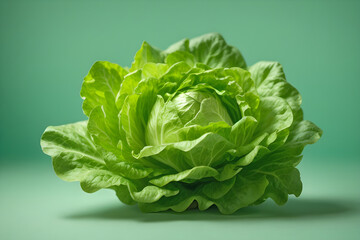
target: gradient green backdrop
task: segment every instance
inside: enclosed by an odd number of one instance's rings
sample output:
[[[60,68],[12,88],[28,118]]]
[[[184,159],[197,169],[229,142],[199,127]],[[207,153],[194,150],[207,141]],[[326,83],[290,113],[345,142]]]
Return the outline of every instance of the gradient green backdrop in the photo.
[[[0,239],[96,239],[103,237],[159,239],[166,238],[178,239],[189,238],[218,239],[222,236],[247,239],[266,238],[315,238],[319,237],[354,239],[360,236],[359,232],[360,166],[359,162],[360,124],[359,90],[360,84],[360,1],[150,1],[0,1],[0,170]],[[315,145],[306,148],[304,159],[300,166],[304,183],[304,191],[301,199],[290,199],[289,204],[279,209],[269,200],[263,206],[243,210],[231,217],[218,215],[215,209],[204,213],[195,212],[182,214],[163,213],[159,214],[142,214],[134,207],[126,207],[119,203],[111,191],[101,191],[93,195],[84,194],[76,183],[69,184],[57,179],[51,168],[50,158],[41,153],[39,138],[46,126],[69,123],[85,119],[81,109],[82,100],[79,95],[82,79],[96,60],[105,60],[129,67],[135,53],[140,47],[143,40],[163,49],[172,43],[186,37],[190,38],[209,32],[220,32],[229,43],[239,48],[249,65],[261,60],[273,60],[282,63],[288,80],[302,93],[305,118],[314,122],[324,130],[323,138]]]

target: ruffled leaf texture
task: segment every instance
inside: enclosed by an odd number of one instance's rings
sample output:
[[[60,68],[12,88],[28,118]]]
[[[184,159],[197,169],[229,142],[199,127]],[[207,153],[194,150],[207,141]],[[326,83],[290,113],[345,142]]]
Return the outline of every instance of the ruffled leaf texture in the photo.
[[[83,190],[90,193],[106,188],[115,190],[117,197],[126,204],[138,204],[141,210],[148,212],[171,210],[179,212],[185,211],[195,200],[200,211],[215,205],[222,214],[230,214],[244,207],[261,203],[270,197],[279,205],[286,203],[289,193],[298,197],[303,189],[299,172],[296,168],[302,157],[301,153],[306,145],[315,143],[321,137],[322,131],[313,123],[303,119],[300,94],[286,79],[282,66],[276,62],[259,62],[248,68],[241,53],[234,47],[227,44],[221,35],[214,33],[191,39],[185,39],[162,51],[144,42],[135,57],[130,69],[108,62],[96,62],[84,80],[81,91],[84,112],[88,120],[71,124],[48,127],[41,137],[42,151],[52,157],[55,173],[64,181],[79,181]]]

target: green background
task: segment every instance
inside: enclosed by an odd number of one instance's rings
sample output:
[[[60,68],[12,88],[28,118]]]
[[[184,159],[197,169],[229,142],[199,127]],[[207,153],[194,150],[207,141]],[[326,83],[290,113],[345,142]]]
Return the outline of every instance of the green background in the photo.
[[[359,237],[360,169],[359,157],[360,129],[359,93],[360,85],[360,1],[185,1],[1,1],[0,6],[0,189],[0,239],[97,239],[101,237],[158,239],[167,238],[177,239],[192,238],[217,239],[221,237],[250,239],[265,238],[317,239],[323,237],[329,239],[355,239]],[[143,214],[135,207],[121,205],[112,192],[104,190],[92,195],[83,193],[77,183],[65,183],[58,179],[52,171],[50,158],[42,153],[39,144],[40,137],[46,126],[64,124],[86,119],[81,109],[82,100],[79,95],[82,79],[96,60],[106,60],[130,67],[134,55],[144,40],[162,49],[183,38],[190,38],[209,32],[220,32],[229,43],[239,48],[250,66],[260,60],[278,61],[283,65],[287,78],[302,94],[305,118],[314,122],[324,130],[323,138],[315,145],[304,150],[305,157],[300,167],[304,184],[304,194],[298,199],[291,199],[285,207],[277,207],[269,200],[262,206],[241,210],[233,216],[221,216],[213,209],[204,213],[194,211],[181,214],[166,213],[154,214]]]

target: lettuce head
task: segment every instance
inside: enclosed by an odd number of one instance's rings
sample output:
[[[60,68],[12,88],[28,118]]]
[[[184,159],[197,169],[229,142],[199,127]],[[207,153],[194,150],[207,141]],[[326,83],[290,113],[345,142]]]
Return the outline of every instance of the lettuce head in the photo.
[[[279,206],[287,202],[289,193],[298,197],[303,189],[297,166],[301,160],[304,146],[317,142],[323,132],[313,123],[303,119],[300,94],[286,79],[282,66],[276,62],[259,62],[249,67],[238,49],[227,44],[220,34],[208,34],[192,39],[185,39],[162,51],[144,42],[137,53],[130,69],[113,63],[101,61],[95,63],[83,82],[80,94],[84,101],[82,108],[88,120],[65,125],[48,127],[42,135],[41,144],[44,153],[52,157],[53,166],[57,176],[66,181],[79,181],[83,190],[90,193],[103,189],[112,189],[124,204],[137,204],[144,212],[155,212],[168,210],[183,211],[192,206],[204,211],[214,204],[222,214],[230,214],[246,206],[259,204],[271,197]]]

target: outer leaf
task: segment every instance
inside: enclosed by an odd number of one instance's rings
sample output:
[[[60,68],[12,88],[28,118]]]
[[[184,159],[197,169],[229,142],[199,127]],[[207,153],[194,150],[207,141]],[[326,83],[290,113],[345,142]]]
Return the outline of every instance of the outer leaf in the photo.
[[[289,136],[287,140],[283,146],[276,150],[276,153],[285,155],[286,156],[296,156],[300,155],[306,145],[311,144],[313,144],[319,140],[322,135],[322,130],[316,126],[316,125],[311,122],[306,120],[303,120],[292,126]]]
[[[107,170],[98,170],[92,169],[81,182],[81,186],[84,191],[90,193],[96,192],[97,191],[103,188],[109,188],[115,186],[126,185],[126,186],[131,183],[128,180],[121,176],[114,174],[111,172]]]
[[[166,57],[165,62],[170,65],[172,65],[179,62],[184,62],[188,64],[188,65],[193,67],[195,64],[196,63],[195,58],[191,53],[184,51],[177,51],[173,52]]]
[[[131,196],[127,186],[120,185],[120,186],[111,187],[116,191],[116,193],[117,197],[124,203],[130,205],[136,204],[136,202]]]
[[[289,129],[293,122],[293,114],[291,109],[287,102],[281,98],[277,97],[266,97],[261,99],[261,102],[259,108],[260,115],[260,120],[257,128],[255,134],[257,136],[267,133],[270,135],[265,139],[263,145],[268,147],[271,150],[275,149],[282,145],[286,140],[289,134]]]
[[[177,51],[189,51],[194,56],[196,61],[207,65],[213,68],[222,67],[235,67],[246,68],[246,64],[244,59],[239,50],[234,47],[228,45],[220,34],[216,33],[210,33],[190,40],[190,41],[186,39],[174,44],[164,51],[165,55]]]
[[[214,204],[218,207],[221,213],[226,214],[230,214],[243,207],[249,206],[259,199],[263,194],[268,183],[265,177],[259,175],[255,177],[244,177],[238,176],[235,181],[230,179],[227,183],[231,186],[230,191],[227,186],[220,190],[219,191],[219,196],[221,191],[226,194],[217,199],[212,199],[203,194],[202,191],[203,186],[201,185],[193,190],[190,190],[186,188],[180,188],[179,194],[174,197],[167,198],[163,198],[156,202],[149,204],[139,204],[140,210],[147,212],[156,212],[171,209],[178,212],[185,211],[195,200],[198,204],[200,210],[205,210]]]
[[[262,173],[266,175],[269,182],[269,185],[265,191],[263,198],[271,197],[278,205],[282,205],[287,202],[289,194],[293,194],[298,197],[301,193],[302,189],[302,183],[300,179],[300,174],[298,170],[293,167],[277,168],[272,168],[269,166],[266,168],[261,168],[260,170],[256,170],[257,173]]]
[[[52,157],[54,169],[57,175],[64,180],[69,181],[80,181],[83,189],[87,192],[94,192],[102,188],[108,188],[114,186],[128,184],[127,180],[121,176],[115,175],[106,168],[104,160],[115,158],[112,154],[107,154],[93,143],[86,129],[87,121],[71,124],[54,127],[48,127],[42,136],[41,145],[44,152]]]
[[[202,179],[208,177],[212,177],[218,175],[218,172],[213,168],[206,166],[199,166],[176,174],[166,175],[159,178],[150,180],[150,184],[151,183],[160,187],[164,186],[169,183],[174,181],[178,182],[179,181],[188,180],[186,179],[197,180]]]
[[[84,99],[83,108],[84,113],[88,116],[92,110],[99,105],[103,105],[107,106],[107,103],[111,102],[115,102],[116,95],[118,94],[120,87],[124,77],[127,73],[127,71],[116,64],[108,62],[103,61],[99,61],[94,64],[88,74],[85,78],[81,89],[80,96]],[[108,96],[111,100],[106,99],[105,93],[108,93]]]
[[[160,199],[156,202],[148,204],[139,204],[140,209],[145,212],[153,212],[164,211],[170,209],[177,212],[181,212],[186,210],[192,204],[196,201],[200,210],[205,210],[211,206],[214,202],[204,196],[201,192],[201,186],[197,187],[194,189],[190,189],[178,184],[177,185],[181,191],[175,196],[171,197],[165,197]]]
[[[98,106],[93,109],[90,115],[88,123],[88,131],[92,136],[94,141],[108,151],[121,156],[121,152],[117,145],[120,138],[119,134],[118,122],[118,118],[112,118],[117,115],[106,114],[104,109],[102,106]],[[114,103],[110,105],[114,106]]]
[[[282,66],[277,62],[259,62],[248,68],[251,75],[257,86],[257,90],[262,97],[275,96],[285,99],[294,111],[298,110],[302,101],[301,97],[298,91],[290,84],[286,80],[284,72]]]
[[[141,81],[140,81],[136,89],[135,88],[135,93],[139,95],[139,99],[137,103],[136,110],[137,111],[142,114],[141,118],[140,119],[143,126],[145,130],[145,128],[149,120],[149,117],[153,107],[158,97],[158,94],[160,90],[161,84],[159,79],[155,78],[148,78]]]
[[[84,191],[89,192],[94,192],[102,188],[112,188],[117,189],[119,195],[123,198],[125,202],[131,202],[126,197],[126,191],[118,186],[122,185],[127,186],[129,193],[134,200],[138,202],[155,202],[163,196],[172,196],[177,194],[179,190],[166,189],[153,186],[147,186],[139,191],[136,182],[132,182],[127,179],[108,170],[105,164],[104,160],[108,162],[114,162],[114,156],[106,153],[92,143],[91,139],[86,130],[86,122],[78,122],[78,123],[54,127],[48,127],[42,136],[41,145],[44,152],[53,157],[53,162],[55,171],[60,178],[67,181],[80,181]]]
[[[41,147],[44,152],[53,158],[54,169],[57,175],[64,180],[69,181],[82,181],[90,170],[106,169],[104,160],[103,159],[104,152],[97,148],[92,141],[86,129],[87,121],[82,122],[54,127],[51,126],[46,129],[41,139]]]
[[[175,43],[170,46],[164,51],[162,52],[166,55],[170,54],[177,51],[183,51],[188,52],[190,51],[189,46],[189,39],[184,39],[177,42]]]
[[[282,99],[278,97],[266,97],[261,100],[260,111],[261,115],[259,124],[257,130],[256,128],[256,133],[259,134],[266,132],[270,134],[276,131],[280,131],[286,129],[290,127],[293,121],[293,115],[291,110],[287,102]]]
[[[286,141],[286,146],[289,146],[300,145],[304,146],[308,144],[312,144],[318,141],[322,135],[322,130],[313,123],[309,121],[305,120],[299,122],[293,129],[289,136],[287,143]]]
[[[232,161],[228,163],[223,167],[219,169],[220,174],[214,177],[219,181],[222,181],[227,180],[233,177],[239,173],[243,168],[245,166],[251,165],[250,164],[257,161],[257,160],[262,158],[262,157],[270,152],[269,149],[263,146],[255,146],[249,151],[243,157],[241,153],[246,151],[242,150],[238,152],[233,153],[235,156],[238,155],[242,156],[234,161]]]
[[[212,199],[218,199],[222,197],[230,191],[234,185],[236,180],[236,176],[225,181],[220,182],[216,181],[210,182],[206,184],[202,187],[202,193],[203,193],[208,197]]]
[[[152,77],[153,78],[159,78],[163,75],[165,74],[169,67],[167,64],[157,63],[147,62],[142,68],[143,77],[148,78]]]
[[[119,161],[118,159],[106,159],[106,164],[109,169],[115,173],[124,176],[129,179],[141,179],[146,177],[150,175],[150,174],[154,172],[154,169],[150,168],[147,168],[138,163],[128,162]]]
[[[190,52],[192,52],[195,57],[197,61],[205,64],[213,68],[220,67],[235,67],[246,68],[246,64],[243,57],[237,48],[227,45],[224,39],[221,35],[216,33],[212,33],[195,38],[191,40],[189,44]]]
[[[84,112],[89,118],[89,132],[93,137],[95,142],[107,150],[120,155],[117,145],[120,138],[119,129],[119,123],[118,116],[120,109],[115,105],[116,97],[120,90],[120,86],[127,71],[116,64],[105,62],[96,62],[92,67],[89,73],[84,80],[81,91],[81,95],[84,99],[83,108]]]
[[[230,141],[234,143],[236,147],[240,147],[245,145],[249,143],[253,136],[253,135],[258,123],[256,119],[255,118],[246,116],[233,125],[231,130],[230,137]]]
[[[173,190],[162,188],[161,188],[154,186],[147,186],[138,192],[132,191],[130,193],[132,198],[136,201],[140,203],[150,203],[158,201],[161,197],[165,196],[166,197],[170,197],[175,195],[178,194],[179,190]]]
[[[128,74],[125,76],[119,92],[118,91],[118,95],[116,97],[116,105],[118,109],[121,109],[125,100],[126,97],[135,93],[135,90],[142,78],[142,72],[141,70],[137,70]]]
[[[130,72],[132,72],[143,67],[145,64],[150,62],[153,63],[162,63],[164,58],[163,55],[160,50],[151,46],[151,45],[144,41],[141,48],[140,49],[136,54],[134,60],[130,69]]]
[[[228,214],[234,213],[234,212],[243,207],[251,205],[263,195],[268,183],[267,179],[263,176],[258,175],[251,178],[246,178],[238,175],[235,183],[231,190],[227,194],[221,198],[214,201],[221,213]]]
[[[120,114],[121,127],[125,131],[126,135],[126,140],[129,145],[133,150],[138,151],[143,148],[145,144],[143,132],[144,132],[143,127],[137,113],[136,108],[139,97],[139,95],[129,95],[125,100],[123,107]]]

